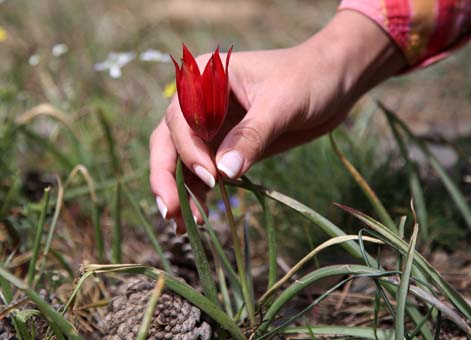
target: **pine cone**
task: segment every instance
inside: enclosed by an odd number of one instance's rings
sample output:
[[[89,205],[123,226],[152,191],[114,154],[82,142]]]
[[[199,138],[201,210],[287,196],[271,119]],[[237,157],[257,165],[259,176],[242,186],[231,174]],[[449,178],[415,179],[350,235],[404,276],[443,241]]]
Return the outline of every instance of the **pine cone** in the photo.
[[[27,325],[29,329],[34,329],[35,333],[35,339],[45,339],[49,325],[48,321],[41,315],[34,315],[27,321]],[[5,318],[0,321],[0,340],[10,340],[17,339],[16,332],[11,323],[10,318]],[[59,310],[63,306],[59,304],[54,294],[50,294],[43,288],[39,293],[40,297],[52,306],[55,310]],[[28,302],[20,307],[19,310],[33,309],[37,309],[37,306],[32,302]],[[19,294],[18,300],[24,299],[25,295],[23,294]],[[56,336],[52,336],[51,339],[55,340]]]
[[[10,322],[8,318],[3,318],[5,319],[0,320],[0,340],[10,340],[17,339],[16,337],[16,333]]]
[[[209,340],[211,337],[211,329],[208,323],[200,321],[201,311],[195,307],[178,295],[174,293],[165,291],[159,298],[150,326],[148,335],[148,339],[157,340],[165,339],[182,340]],[[147,281],[132,281],[126,289],[125,294],[115,297],[110,304],[109,312],[104,319],[106,335],[106,339],[110,340],[131,339],[136,338],[142,322],[143,315],[154,287],[154,283]]]

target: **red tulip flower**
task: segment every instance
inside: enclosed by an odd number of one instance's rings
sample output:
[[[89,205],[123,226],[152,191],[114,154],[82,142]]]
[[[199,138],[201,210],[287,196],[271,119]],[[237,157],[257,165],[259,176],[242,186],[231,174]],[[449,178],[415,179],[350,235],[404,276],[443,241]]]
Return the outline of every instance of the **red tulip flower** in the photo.
[[[181,68],[172,56],[172,59],[175,65],[176,73],[176,81],[179,103],[184,116],[188,124],[195,132],[200,137],[206,142],[210,142],[215,136],[221,127],[227,113],[229,96],[228,73],[228,66],[232,48],[228,51],[225,70],[221,61],[219,53],[219,46],[215,51],[207,63],[202,75],[193,56],[183,43],[183,56]]]

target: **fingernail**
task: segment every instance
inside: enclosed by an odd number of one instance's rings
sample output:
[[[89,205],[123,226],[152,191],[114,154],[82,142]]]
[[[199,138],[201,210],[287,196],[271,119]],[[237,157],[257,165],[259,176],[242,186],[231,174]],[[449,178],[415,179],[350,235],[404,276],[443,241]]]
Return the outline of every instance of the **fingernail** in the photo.
[[[202,223],[198,222],[198,220],[196,216],[194,215],[193,214],[193,218],[194,220],[196,225],[199,226],[203,226],[205,224],[204,219]]]
[[[170,225],[174,234],[177,234],[177,225],[175,221],[175,220],[172,219],[170,222]]]
[[[167,206],[165,204],[162,199],[158,196],[156,198],[156,202],[158,209],[160,212],[163,218],[166,219],[166,217],[168,210]]]
[[[211,188],[214,188],[215,184],[215,179],[211,174],[210,172],[209,172],[203,167],[199,165],[197,165],[194,167],[194,171],[199,178],[206,184]]]
[[[224,154],[217,164],[217,168],[230,178],[234,178],[238,175],[241,170],[243,163],[243,158],[239,152],[235,151],[230,151]]]

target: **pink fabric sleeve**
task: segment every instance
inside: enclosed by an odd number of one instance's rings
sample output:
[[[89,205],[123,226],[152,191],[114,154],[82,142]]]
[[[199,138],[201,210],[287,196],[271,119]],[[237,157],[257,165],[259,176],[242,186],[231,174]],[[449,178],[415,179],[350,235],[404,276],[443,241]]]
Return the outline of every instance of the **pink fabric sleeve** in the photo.
[[[403,52],[410,66],[408,70],[418,67],[424,67],[444,58],[454,49],[468,42],[471,36],[471,0],[342,0],[338,10],[355,10],[370,18],[386,31]]]

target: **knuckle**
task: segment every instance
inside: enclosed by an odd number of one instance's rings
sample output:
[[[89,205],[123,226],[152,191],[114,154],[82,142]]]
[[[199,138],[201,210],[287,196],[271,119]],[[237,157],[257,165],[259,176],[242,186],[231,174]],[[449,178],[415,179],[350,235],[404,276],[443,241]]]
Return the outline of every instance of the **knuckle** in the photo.
[[[233,132],[233,136],[236,142],[236,147],[239,141],[242,141],[249,150],[251,157],[258,158],[263,152],[264,146],[265,144],[261,133],[256,129],[252,127],[248,126],[242,126],[236,128]]]

